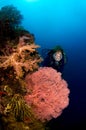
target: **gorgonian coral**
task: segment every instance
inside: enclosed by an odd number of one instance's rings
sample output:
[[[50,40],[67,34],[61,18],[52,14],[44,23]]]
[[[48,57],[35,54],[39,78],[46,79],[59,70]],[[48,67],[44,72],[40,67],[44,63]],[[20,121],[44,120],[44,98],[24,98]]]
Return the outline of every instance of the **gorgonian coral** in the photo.
[[[52,68],[50,67],[41,67],[43,68],[39,68],[38,71],[35,72],[30,75],[27,75],[25,81],[26,79],[27,87],[26,85],[27,93],[25,97],[24,97],[27,104],[31,106],[33,111],[34,111],[35,116],[43,122],[44,122],[53,118],[56,118],[61,115],[63,109],[67,107],[69,103],[69,95],[70,91],[69,91],[67,82],[63,79],[62,80],[61,74],[62,73],[58,72]]]

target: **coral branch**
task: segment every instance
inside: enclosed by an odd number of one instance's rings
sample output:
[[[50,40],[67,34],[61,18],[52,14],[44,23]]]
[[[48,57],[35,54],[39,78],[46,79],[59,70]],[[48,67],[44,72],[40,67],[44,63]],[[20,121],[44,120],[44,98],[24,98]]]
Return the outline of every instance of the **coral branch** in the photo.
[[[30,44],[32,45],[19,46],[18,46],[17,50],[19,54],[20,54],[25,51],[27,50],[31,52],[34,52],[36,48],[39,48],[39,46],[34,44]]]

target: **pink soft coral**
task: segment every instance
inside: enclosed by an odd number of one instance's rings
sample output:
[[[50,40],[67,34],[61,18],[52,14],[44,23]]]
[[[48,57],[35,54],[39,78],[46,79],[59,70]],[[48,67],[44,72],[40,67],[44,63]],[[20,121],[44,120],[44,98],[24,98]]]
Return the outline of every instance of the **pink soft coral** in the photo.
[[[35,114],[35,116],[43,122],[47,120],[49,120],[53,118],[56,118],[61,115],[63,109],[67,107],[69,103],[69,97],[68,97],[70,92],[68,88],[68,86],[67,82],[63,79],[62,80],[61,74],[62,73],[58,72],[52,68],[50,67],[42,67],[44,68],[39,68],[39,70],[30,75],[27,75],[26,77],[26,81],[27,85],[26,87],[28,92],[26,96],[25,95],[25,99],[27,103],[27,104],[31,106],[33,111]]]

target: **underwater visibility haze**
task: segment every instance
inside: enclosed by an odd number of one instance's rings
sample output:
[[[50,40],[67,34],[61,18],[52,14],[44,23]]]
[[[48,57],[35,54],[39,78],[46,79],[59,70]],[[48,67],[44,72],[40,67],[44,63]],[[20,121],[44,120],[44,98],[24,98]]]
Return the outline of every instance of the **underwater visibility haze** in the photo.
[[[48,120],[47,125],[50,130],[55,130],[59,129],[59,130],[81,127],[85,127],[86,117],[86,1],[84,0],[10,0],[8,1],[4,0],[0,0],[0,25],[1,23],[0,30],[0,44],[1,42],[0,49],[0,73],[1,71],[0,78],[0,87],[1,85],[0,92],[0,101],[2,105],[6,100],[7,104],[0,106],[0,110],[5,109],[5,113],[9,113],[11,108],[14,112],[14,114],[18,121],[20,121],[23,130],[28,129],[35,130],[37,129],[44,130],[45,124],[45,120]],[[43,50],[48,50],[53,48],[57,45],[60,45],[64,50],[66,54],[67,58],[67,62],[64,67],[63,76],[63,81],[57,72],[57,75],[52,69],[48,70],[44,66],[44,70],[39,70],[39,72],[33,72],[38,69],[39,65],[42,60],[46,55]],[[48,97],[43,97],[39,100],[42,95],[40,81],[44,87],[43,94],[47,94],[48,85],[53,94],[57,90],[55,86],[51,87],[51,84],[48,84],[47,79],[48,81],[46,74],[47,70],[50,72],[48,76],[49,79],[55,82],[56,80],[54,76],[58,77],[59,85],[60,83],[60,77],[61,79],[61,84],[64,84],[63,92],[61,94],[66,95],[63,98],[66,96],[65,102],[67,103],[64,105],[58,106],[58,114],[53,112],[47,113],[52,109],[48,109],[48,112],[45,112],[44,117],[41,112],[43,108],[40,109],[39,104],[43,103],[45,99],[49,100],[51,106],[55,105],[54,109],[57,108],[54,99],[56,100],[59,97],[54,98],[55,95],[51,94],[53,102],[53,105],[48,94]],[[13,12],[15,9],[15,13],[9,12],[8,18],[5,22],[4,12],[1,8],[8,6],[7,11],[10,5]],[[4,126],[3,121],[7,124],[5,117],[2,118],[3,110],[0,115],[1,121]],[[24,38],[31,44],[24,48],[25,44]],[[5,75],[7,79],[10,77],[12,81],[17,84],[9,83],[8,79],[5,80]],[[12,121],[14,121],[16,125],[21,126],[15,120],[14,116],[12,115]],[[35,113],[38,120],[36,120],[31,108],[27,106],[30,105]],[[34,98],[32,98],[38,93],[40,96],[35,97],[37,101],[33,102]],[[28,117],[32,117],[29,123],[30,128],[27,126],[28,122]],[[35,84],[33,88],[35,90],[32,91],[31,84]],[[45,74],[46,80],[41,80]],[[25,95],[27,89],[28,93],[33,95]],[[12,91],[12,86],[9,85],[13,85],[14,89]],[[62,113],[59,112],[60,106]],[[12,66],[9,69],[9,63]],[[22,119],[25,122],[22,125]],[[11,96],[14,98],[10,101]],[[31,123],[33,123],[34,127],[31,126]],[[12,126],[7,129],[11,130]],[[36,81],[35,77],[39,77]],[[40,89],[40,93],[36,91]],[[46,103],[46,107],[48,108],[48,104]],[[28,73],[28,71],[31,75],[31,78]],[[7,96],[7,101],[4,97]],[[30,103],[25,104],[25,101]],[[17,67],[17,65],[21,66],[23,67]],[[51,73],[55,73],[53,74],[51,78]],[[22,94],[25,98],[23,100]],[[20,107],[23,111],[21,113]],[[6,27],[8,28],[6,33]],[[16,60],[12,60],[13,57]],[[2,74],[4,70],[5,74]],[[38,87],[36,90],[37,85],[38,82]],[[25,91],[25,85],[27,86]],[[1,130],[3,126],[0,126]],[[9,30],[11,26],[11,31]],[[25,32],[25,37],[23,36]],[[9,46],[4,46],[7,44]],[[23,81],[25,77],[25,82]],[[36,107],[34,110],[34,105]],[[6,74],[9,72],[9,75]],[[46,83],[47,89],[45,86]],[[17,91],[17,94],[14,93]],[[7,119],[10,120],[10,117]],[[41,120],[43,123],[42,125]],[[3,68],[4,66],[5,70]],[[4,86],[4,88],[1,87]]]

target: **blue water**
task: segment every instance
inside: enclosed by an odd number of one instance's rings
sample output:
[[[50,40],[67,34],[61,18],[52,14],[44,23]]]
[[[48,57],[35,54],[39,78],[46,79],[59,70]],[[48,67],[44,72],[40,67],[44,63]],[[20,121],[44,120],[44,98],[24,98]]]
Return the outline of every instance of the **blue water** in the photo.
[[[40,45],[39,53],[41,53],[41,50],[45,48],[49,48],[49,49],[59,44],[63,47],[66,53],[68,58],[68,62],[64,69],[64,79],[68,82],[68,86],[70,90],[70,101],[69,106],[65,109],[60,117],[54,120],[54,119],[49,122],[49,126],[50,126],[52,130],[58,130],[56,129],[62,130],[66,128],[74,128],[79,126],[83,127],[85,125],[86,119],[86,0],[31,0],[11,0],[7,3],[3,0],[2,0],[1,4],[0,2],[1,7],[7,4],[12,4],[18,8],[21,12],[21,13],[24,17],[24,20],[22,21],[22,25],[28,30],[35,35],[35,43],[39,45]]]

